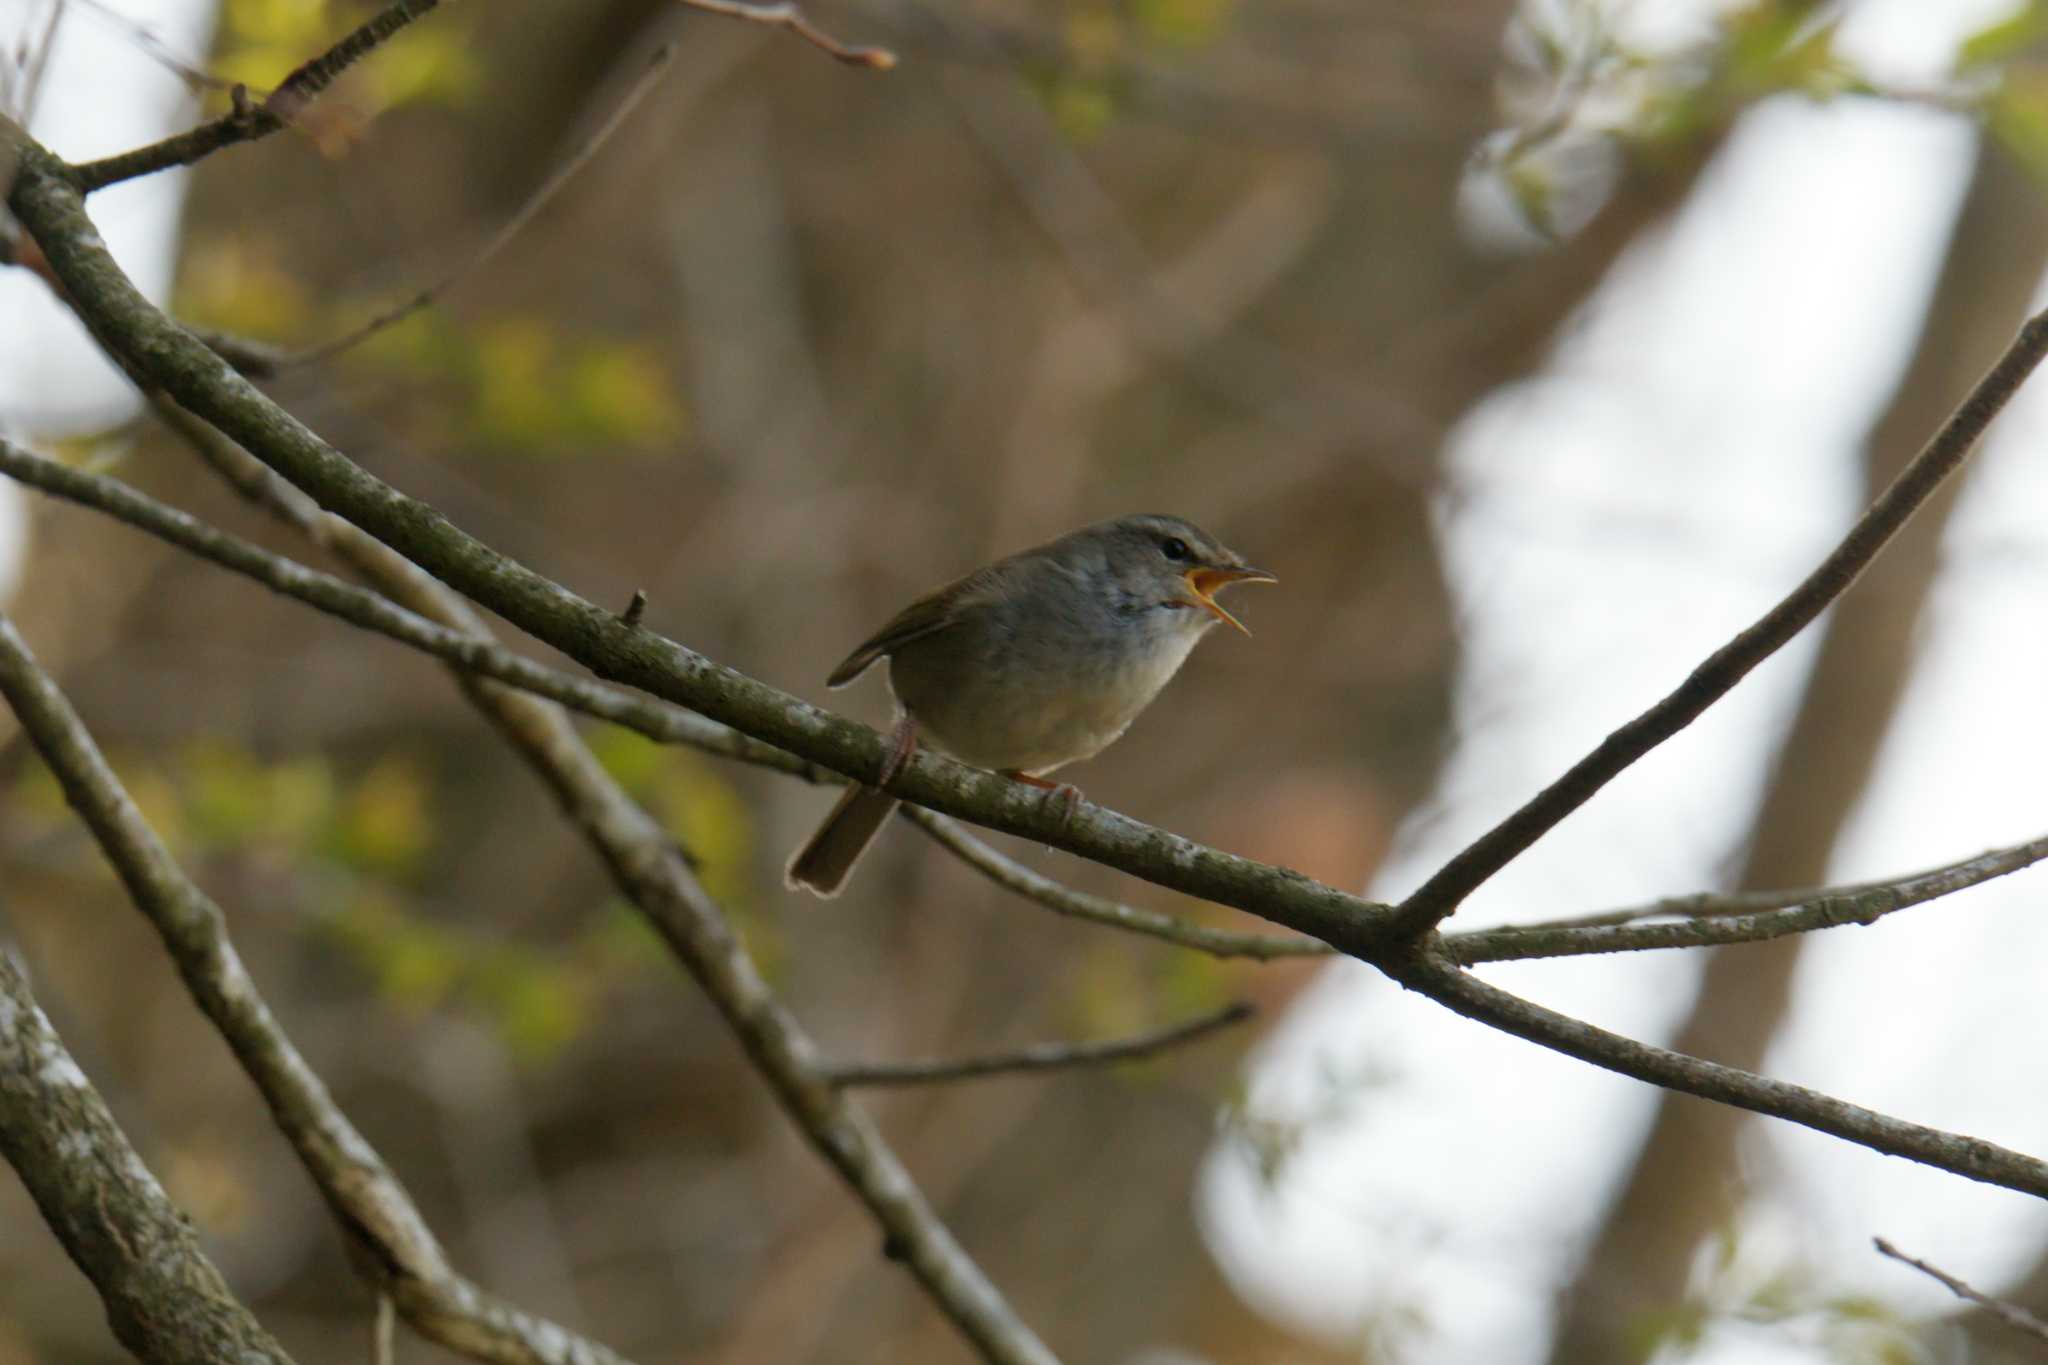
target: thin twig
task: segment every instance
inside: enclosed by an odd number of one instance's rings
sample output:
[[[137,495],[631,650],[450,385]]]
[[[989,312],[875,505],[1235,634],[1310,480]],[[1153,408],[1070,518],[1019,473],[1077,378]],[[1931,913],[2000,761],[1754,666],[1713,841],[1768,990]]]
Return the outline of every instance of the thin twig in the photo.
[[[1593,1065],[1658,1086],[1790,1121],[1886,1154],[1899,1156],[1980,1181],[2048,1199],[2048,1162],[1980,1139],[1908,1122],[1808,1089],[1615,1034],[1509,993],[1425,949],[1384,964],[1384,969],[1403,985],[1464,1016]]]
[[[1896,480],[1875,501],[1822,563],[1778,604],[1703,661],[1677,689],[1619,729],[1527,803],[1446,863],[1397,908],[1396,931],[1419,937],[1454,912],[1467,896],[1630,766],[1684,728],[1805,627],[1849,587],[1925,500],[1965,461],[1984,432],[2048,352],[2048,311],[2030,316],[2004,354]]]
[[[295,68],[263,102],[266,110],[289,124],[346,70],[383,44],[400,30],[437,7],[438,0],[398,0],[364,22],[329,49]]]
[[[679,0],[686,6],[706,12],[764,25],[788,29],[844,64],[880,71],[892,70],[898,63],[897,55],[884,47],[847,45],[813,25],[793,0],[782,0],[778,3],[744,3],[740,0]]]
[[[1935,1280],[1961,1299],[1977,1304],[2003,1323],[2040,1341],[2048,1342],[2048,1323],[2019,1306],[1984,1294],[1963,1281],[1926,1262],[1903,1253],[1882,1237],[1875,1237],[1872,1244],[1879,1253],[1915,1269]]]
[[[135,20],[101,0],[74,0],[86,11],[112,27],[122,30],[139,49],[193,92],[230,89],[235,82],[211,74],[173,50],[152,28]]]
[[[835,774],[675,705],[538,663],[498,645],[430,620],[382,595],[258,547],[104,475],[70,467],[0,439],[0,474],[52,495],[101,512],[312,607],[463,668],[636,731],[661,742],[676,743],[816,781],[837,780]],[[293,521],[309,532],[324,516],[315,510]],[[237,483],[245,494],[269,500],[265,490]],[[195,418],[173,427],[190,438]]]
[[[395,1313],[392,1298],[388,1293],[378,1292],[372,1325],[370,1360],[372,1365],[394,1365],[394,1343]]]
[[[972,836],[955,821],[927,809],[907,805],[900,808],[903,815],[943,847],[1000,886],[1057,913],[1102,926],[1155,938],[1222,958],[1243,957],[1266,961],[1282,958],[1332,955],[1336,951],[1328,944],[1312,938],[1215,929],[1073,889],[1039,873]]]
[[[69,168],[69,177],[82,193],[89,193],[115,183],[198,161],[230,145],[261,139],[285,128],[348,67],[363,58],[405,26],[437,7],[439,0],[399,0],[365,22],[325,52],[298,67],[260,104],[248,102],[238,85],[231,109],[220,117],[186,131],[136,149]]]
[[[1774,890],[1689,892],[1613,909],[1500,926],[1499,931],[1542,931],[1616,926],[1654,919],[1680,918],[1691,919],[1744,915],[1793,907],[1829,896],[1849,896],[1891,885],[1896,878],[1838,885]]]
[[[562,187],[593,158],[655,86],[673,58],[673,44],[665,44],[655,51],[648,65],[597,129],[562,163],[540,185],[502,226],[475,252],[435,282],[344,335],[272,362],[269,371],[320,363],[352,347],[429,306],[492,259],[552,200]]]
[[[863,1086],[904,1086],[946,1083],[962,1080],[1096,1066],[1150,1057],[1197,1040],[1253,1017],[1257,1010],[1248,1002],[1237,1002],[1214,1012],[1167,1028],[1121,1040],[1040,1044],[1012,1052],[953,1060],[923,1060],[869,1063],[827,1063],[820,1068],[828,1082],[840,1088]]]
[[[35,660],[9,619],[0,613],[0,693],[125,885],[131,898],[155,927],[194,1001],[231,1048],[337,1219],[371,1254],[355,1260],[381,1278],[373,1287],[390,1294],[421,1334],[478,1358],[539,1365],[626,1365],[622,1358],[595,1342],[489,1295],[456,1273],[401,1182],[341,1110],[275,1019],[228,937],[222,909],[187,877],[151,829],[68,702]]]
[[[20,968],[7,953],[0,953],[0,1152],[13,1167],[55,1236],[97,1290],[114,1334],[138,1360],[174,1365],[215,1365],[226,1358],[258,1365],[291,1365],[291,1359],[236,1298],[203,1250],[193,1224],[168,1198],[36,1003]]]
[[[2048,857],[2048,836],[1981,854],[1899,880],[1803,893],[1810,898],[1799,904],[1745,915],[1708,900],[1692,919],[1673,923],[1516,926],[1444,935],[1440,945],[1447,959],[1465,966],[1486,962],[1759,942],[1847,924],[1870,925],[1893,912],[1933,901],[2030,866]]]
[[[51,0],[51,8],[39,41],[34,44],[28,54],[25,68],[22,72],[14,112],[23,126],[33,126],[50,61],[67,7],[68,0]]]

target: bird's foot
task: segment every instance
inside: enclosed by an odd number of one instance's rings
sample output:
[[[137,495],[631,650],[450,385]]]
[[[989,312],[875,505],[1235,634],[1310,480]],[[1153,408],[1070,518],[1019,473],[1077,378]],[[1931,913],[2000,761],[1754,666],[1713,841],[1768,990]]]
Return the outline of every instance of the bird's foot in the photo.
[[[1052,781],[1036,775],[1012,770],[1003,774],[1011,779],[1047,792],[1046,803],[1057,808],[1063,826],[1070,825],[1084,797],[1079,788],[1069,783]]]
[[[885,756],[882,768],[874,785],[878,787],[886,786],[901,770],[916,749],[918,728],[916,722],[908,716],[903,716],[895,725],[890,736],[891,748]]]

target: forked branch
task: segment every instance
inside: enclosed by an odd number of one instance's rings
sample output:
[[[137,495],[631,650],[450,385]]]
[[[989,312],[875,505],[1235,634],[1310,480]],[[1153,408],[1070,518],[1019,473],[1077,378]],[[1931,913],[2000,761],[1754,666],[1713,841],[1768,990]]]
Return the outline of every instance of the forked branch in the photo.
[[[749,22],[787,29],[843,64],[879,71],[892,70],[897,64],[897,56],[887,48],[846,44],[828,34],[808,20],[801,7],[792,0],[777,0],[771,3],[746,3],[742,0],[679,0],[689,8]]]
[[[0,952],[0,1147],[66,1252],[98,1289],[114,1334],[138,1359],[172,1365],[212,1365],[225,1359],[257,1365],[291,1365],[291,1358],[234,1296],[199,1244],[197,1232],[154,1178],[32,997],[20,967]]]
[[[0,691],[139,908],[158,932],[186,988],[259,1090],[275,1121],[340,1224],[371,1254],[356,1258],[424,1336],[479,1359],[539,1365],[626,1365],[622,1358],[594,1342],[494,1298],[457,1274],[403,1185],[333,1101],[324,1084],[281,1029],[228,937],[222,910],[183,871],[155,835],[69,704],[35,660],[8,618],[0,613]]]
[[[2048,311],[2029,318],[2012,344],[1913,460],[1865,512],[1817,568],[1774,607],[1703,661],[1677,689],[1616,731],[1568,771],[1444,865],[1400,905],[1396,917],[1397,931],[1417,938],[1436,927],[1476,889],[1625,770],[1687,726],[1811,622],[1847,589],[1915,512],[1968,457],[1981,436],[2048,353]]]
[[[410,23],[437,7],[439,0],[399,0],[360,25],[332,47],[298,67],[260,104],[252,102],[245,88],[235,86],[230,111],[213,120],[149,145],[71,168],[69,173],[81,192],[89,193],[116,183],[199,161],[226,147],[266,137],[286,127],[341,74]]]
[[[2019,1306],[1982,1293],[1964,1281],[1922,1260],[1905,1254],[1884,1238],[1873,1238],[1874,1248],[1881,1254],[1908,1266],[1935,1280],[1961,1299],[1978,1305],[2004,1324],[2040,1342],[2048,1343],[2048,1324]]]

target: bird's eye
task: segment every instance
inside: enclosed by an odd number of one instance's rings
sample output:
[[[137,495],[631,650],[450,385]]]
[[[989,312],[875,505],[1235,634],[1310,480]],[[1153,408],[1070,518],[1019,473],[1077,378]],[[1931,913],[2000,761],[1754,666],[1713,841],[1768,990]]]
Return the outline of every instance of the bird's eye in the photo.
[[[1190,548],[1184,540],[1176,537],[1170,537],[1161,542],[1161,551],[1168,559],[1178,561],[1185,560],[1190,557]]]

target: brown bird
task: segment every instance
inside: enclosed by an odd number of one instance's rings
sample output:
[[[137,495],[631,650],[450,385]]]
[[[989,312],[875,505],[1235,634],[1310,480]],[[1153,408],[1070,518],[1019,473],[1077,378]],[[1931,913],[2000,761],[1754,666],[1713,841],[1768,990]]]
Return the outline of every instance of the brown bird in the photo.
[[[1171,679],[1202,635],[1219,622],[1245,629],[1212,595],[1231,582],[1277,582],[1185,519],[1148,513],[1092,525],[983,567],[914,601],[850,654],[827,678],[828,686],[843,687],[885,656],[899,711],[894,748],[881,779],[886,783],[923,737],[958,759],[1044,788],[1059,788],[1043,776],[1066,764],[1092,756],[1117,739]],[[850,787],[787,867],[787,885],[833,896],[899,801],[874,787]]]

